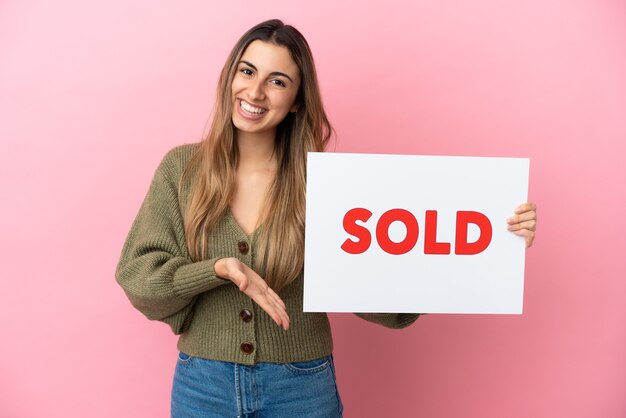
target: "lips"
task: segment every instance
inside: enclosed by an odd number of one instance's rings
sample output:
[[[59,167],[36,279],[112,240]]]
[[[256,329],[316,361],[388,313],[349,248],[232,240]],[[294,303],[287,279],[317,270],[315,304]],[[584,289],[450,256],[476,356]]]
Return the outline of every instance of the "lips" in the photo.
[[[251,121],[257,121],[264,118],[264,115],[267,113],[268,109],[256,106],[253,105],[241,99],[238,98],[236,108],[237,114],[246,120]]]
[[[240,100],[240,107],[243,111],[252,115],[260,115],[266,112],[268,110],[263,108],[255,106],[243,100]]]

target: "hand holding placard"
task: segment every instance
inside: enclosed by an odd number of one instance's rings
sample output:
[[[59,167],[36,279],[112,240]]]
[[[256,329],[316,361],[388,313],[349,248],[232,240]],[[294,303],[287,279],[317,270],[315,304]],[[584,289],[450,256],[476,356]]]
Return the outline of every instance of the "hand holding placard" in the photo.
[[[535,236],[537,213],[536,214],[537,208],[536,204],[530,202],[526,202],[518,207],[514,211],[516,215],[506,220],[509,224],[507,229],[515,234],[525,238],[526,248],[532,246]]]

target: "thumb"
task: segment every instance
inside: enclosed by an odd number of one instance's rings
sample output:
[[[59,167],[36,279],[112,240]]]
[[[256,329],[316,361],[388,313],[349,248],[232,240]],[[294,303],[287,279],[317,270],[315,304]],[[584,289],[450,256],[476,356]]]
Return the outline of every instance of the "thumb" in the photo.
[[[236,275],[237,284],[239,288],[242,292],[246,290],[248,286],[248,279],[246,275],[242,272],[241,271],[237,271]]]

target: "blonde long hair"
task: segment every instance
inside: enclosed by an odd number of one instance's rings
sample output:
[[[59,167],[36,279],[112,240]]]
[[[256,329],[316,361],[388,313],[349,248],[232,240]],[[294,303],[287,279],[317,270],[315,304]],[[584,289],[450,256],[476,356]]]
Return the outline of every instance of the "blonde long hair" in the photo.
[[[265,208],[261,216],[257,240],[260,268],[258,272],[274,290],[279,290],[293,281],[302,270],[304,259],[305,192],[306,182],[306,160],[308,151],[319,152],[324,151],[333,131],[323,107],[312,55],[307,42],[298,30],[278,20],[270,20],[256,25],[242,36],[232,50],[222,70],[219,80],[213,117],[207,137],[203,140],[184,171],[181,182],[191,180],[191,190],[184,218],[186,239],[190,254],[194,262],[208,258],[207,235],[227,209],[233,197],[236,185],[236,169],[238,161],[238,153],[235,128],[232,123],[232,107],[231,87],[237,66],[247,46],[256,39],[286,47],[300,71],[301,83],[296,99],[298,113],[289,113],[277,128],[274,150],[278,164],[276,176],[268,191]]]

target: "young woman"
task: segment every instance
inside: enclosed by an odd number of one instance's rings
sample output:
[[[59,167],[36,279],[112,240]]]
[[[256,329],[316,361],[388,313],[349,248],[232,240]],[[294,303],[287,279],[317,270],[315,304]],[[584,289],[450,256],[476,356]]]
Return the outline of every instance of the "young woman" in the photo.
[[[264,416],[269,417],[340,417],[343,411],[335,380],[330,327],[325,313],[302,313],[306,152],[324,150],[332,131],[322,104],[312,54],[304,37],[294,28],[274,19],[251,28],[234,46],[221,73],[210,132],[203,142],[176,147],[163,158],[125,243],[115,276],[134,305],[150,319],[166,322],[179,337],[179,352],[172,392],[172,417]],[[510,221],[510,229],[532,243],[535,226],[535,205],[524,203]],[[419,314],[357,314],[367,320],[400,329],[413,323]]]

